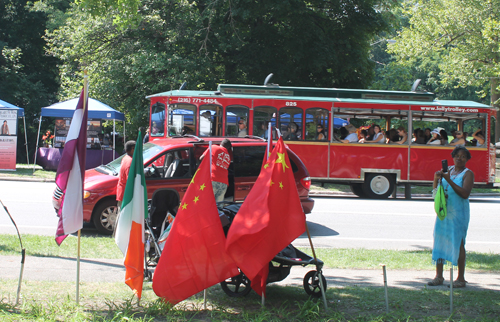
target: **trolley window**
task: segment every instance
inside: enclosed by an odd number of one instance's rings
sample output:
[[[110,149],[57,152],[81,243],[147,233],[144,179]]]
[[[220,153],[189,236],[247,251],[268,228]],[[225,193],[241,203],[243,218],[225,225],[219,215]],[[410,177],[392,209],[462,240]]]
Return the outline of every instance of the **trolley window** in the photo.
[[[200,126],[199,135],[204,137],[209,136],[222,136],[222,107],[218,105],[203,105],[199,107],[200,115]]]
[[[168,130],[169,136],[182,135],[186,134],[190,134],[194,135],[196,128],[196,106],[189,104],[184,104],[175,104],[169,105],[168,118]]]
[[[234,137],[238,136],[239,128],[239,124],[238,124],[240,120],[248,120],[249,108],[245,106],[233,105],[226,107],[226,116],[225,135],[228,136]],[[248,122],[247,125],[248,127]]]

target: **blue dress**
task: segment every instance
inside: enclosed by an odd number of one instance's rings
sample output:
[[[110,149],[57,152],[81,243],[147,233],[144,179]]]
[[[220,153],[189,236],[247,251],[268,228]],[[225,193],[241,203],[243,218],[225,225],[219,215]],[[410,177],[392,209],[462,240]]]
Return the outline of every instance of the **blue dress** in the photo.
[[[457,267],[461,242],[463,241],[465,247],[466,236],[469,223],[470,215],[469,199],[464,199],[458,195],[456,193],[446,180],[442,180],[443,187],[447,196],[447,215],[444,220],[436,219],[434,230],[434,244],[432,254],[432,260],[433,264],[445,264],[449,262],[453,265]],[[451,177],[452,181],[459,186],[463,187],[463,178],[469,169],[465,168],[462,172],[455,176]],[[453,168],[450,166],[450,173]]]

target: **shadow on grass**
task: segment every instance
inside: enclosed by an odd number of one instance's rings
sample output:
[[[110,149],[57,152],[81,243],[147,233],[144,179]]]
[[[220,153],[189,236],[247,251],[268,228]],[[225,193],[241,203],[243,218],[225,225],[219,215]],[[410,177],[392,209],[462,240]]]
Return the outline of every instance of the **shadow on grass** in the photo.
[[[386,313],[385,293],[383,287],[359,287],[329,288],[326,293],[327,307],[326,312],[321,298],[310,298],[301,287],[268,285],[265,306],[261,307],[261,297],[252,291],[247,297],[236,298],[227,296],[218,284],[207,290],[207,309],[204,309],[203,291],[172,307],[163,304],[153,292],[151,283],[144,283],[143,296],[139,307],[130,289],[123,283],[82,283],[80,291],[80,309],[76,309],[72,296],[67,295],[74,291],[70,283],[26,282],[23,286],[23,299],[26,304],[18,310],[9,305],[14,299],[0,301],[0,318],[5,317],[1,311],[6,309],[9,320],[58,320],[78,314],[86,314],[73,321],[151,321],[344,321],[450,321],[454,320],[481,321],[497,321],[500,314],[500,303],[497,292],[483,291],[455,290],[453,300],[453,311],[450,315],[450,298],[448,290],[432,289],[413,290],[394,288],[388,288],[389,313]],[[16,283],[7,281],[5,285],[0,285],[0,294],[14,294]]]
[[[467,268],[489,271],[498,271],[500,268],[500,255],[493,253],[487,253],[467,252],[466,262]],[[408,253],[419,255],[432,257],[432,249],[426,249],[422,250],[404,251]]]
[[[329,288],[326,294],[328,310],[325,312],[322,299],[311,298],[300,288],[268,285],[265,308],[261,309],[261,299],[254,291],[244,298],[231,298],[227,296],[219,289],[215,287],[210,289],[210,300],[217,306],[223,306],[231,311],[240,312],[250,320],[259,320],[259,312],[267,312],[272,320],[276,320],[299,321],[348,321],[397,321],[409,319],[413,321],[440,321],[447,320],[450,316],[450,302],[449,290],[411,290],[390,288],[388,292],[389,306],[389,314],[386,313],[385,292],[383,287],[359,287],[353,286],[342,288]],[[452,319],[495,320],[500,314],[500,303],[497,299],[499,293],[491,291],[469,291],[462,290],[454,292],[454,309]]]

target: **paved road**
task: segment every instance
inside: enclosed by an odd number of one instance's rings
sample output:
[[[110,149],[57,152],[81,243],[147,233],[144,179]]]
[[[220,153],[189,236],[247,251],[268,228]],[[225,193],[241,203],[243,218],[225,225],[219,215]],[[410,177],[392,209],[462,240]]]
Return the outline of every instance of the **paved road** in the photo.
[[[314,211],[306,217],[315,247],[394,249],[430,249],[432,245],[432,232],[435,219],[432,200],[428,198],[406,200],[402,198],[382,200],[366,200],[347,195],[326,198],[316,197]],[[8,208],[22,234],[35,234],[53,236],[57,225],[57,219],[50,202],[54,183],[33,182],[3,181],[0,185],[0,199]],[[500,197],[489,198],[473,196],[471,200],[471,219],[467,241],[467,250],[500,254],[500,239],[497,234],[500,229],[500,217],[498,211],[500,204]],[[15,229],[3,209],[0,209],[0,233],[15,234]],[[295,243],[299,246],[309,246],[307,237],[304,233]],[[91,224],[84,226],[83,234],[96,234]]]
[[[433,201],[429,198],[424,198],[408,200],[400,199],[374,200],[365,200],[354,197],[342,196],[344,197],[315,198],[315,206],[313,212],[306,217],[315,247],[390,249],[407,249],[411,250],[428,249],[432,248],[433,229],[436,218],[433,208]],[[500,238],[498,234],[500,227],[500,218],[498,210],[500,206],[500,198],[471,197],[471,217],[467,239],[467,250],[480,252],[500,254]],[[307,246],[309,242],[305,234],[295,242],[301,246]]]

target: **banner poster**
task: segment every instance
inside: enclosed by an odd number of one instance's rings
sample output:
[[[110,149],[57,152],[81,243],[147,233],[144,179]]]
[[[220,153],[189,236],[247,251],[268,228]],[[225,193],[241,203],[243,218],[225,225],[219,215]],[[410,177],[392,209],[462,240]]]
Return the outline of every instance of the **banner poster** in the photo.
[[[70,127],[71,122],[72,118],[58,118],[55,120],[54,143],[54,147],[56,148],[60,148],[64,147],[68,131]]]
[[[17,110],[13,109],[0,109],[0,170],[16,170],[16,163],[17,141],[17,123],[18,119]]]
[[[90,119],[87,123],[87,148],[92,149],[101,149],[101,144],[100,139],[102,131],[101,120],[99,119]]]

